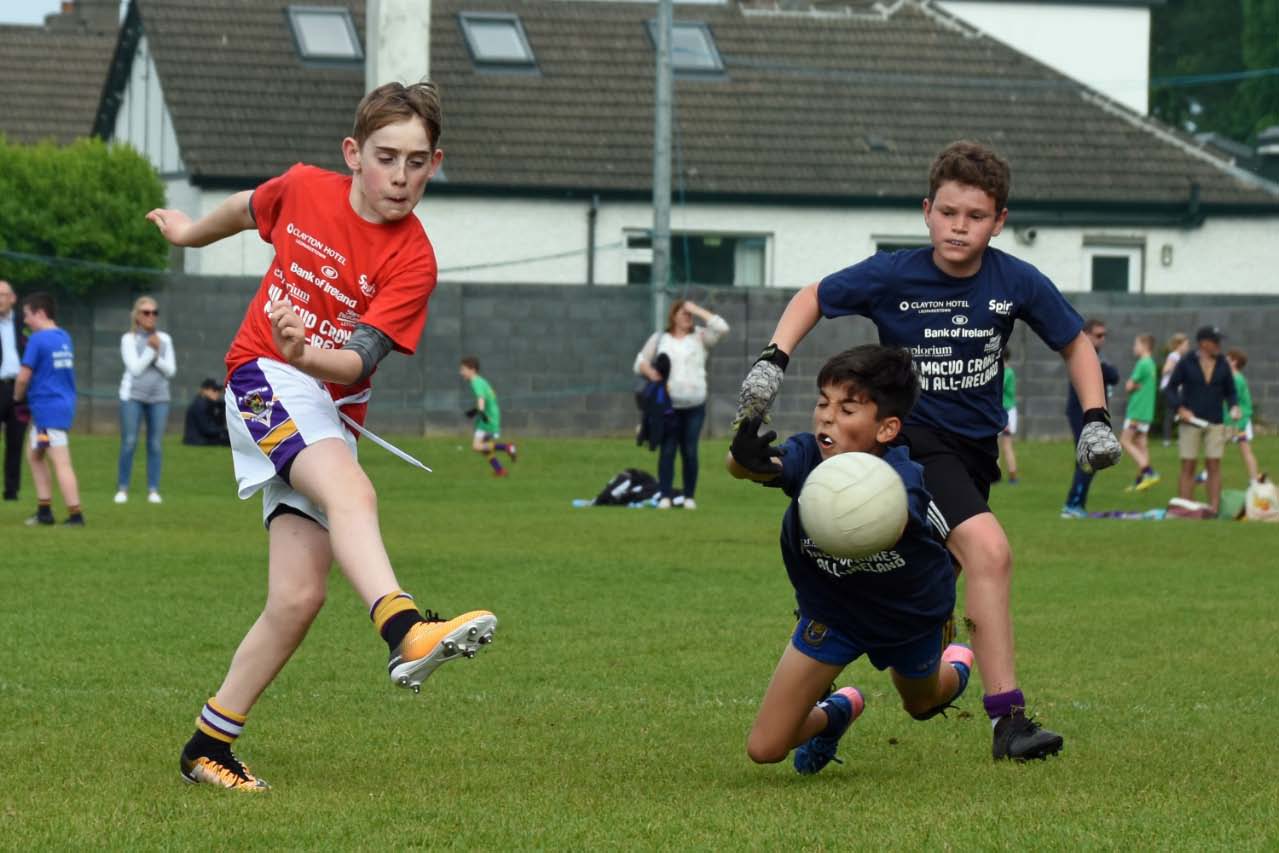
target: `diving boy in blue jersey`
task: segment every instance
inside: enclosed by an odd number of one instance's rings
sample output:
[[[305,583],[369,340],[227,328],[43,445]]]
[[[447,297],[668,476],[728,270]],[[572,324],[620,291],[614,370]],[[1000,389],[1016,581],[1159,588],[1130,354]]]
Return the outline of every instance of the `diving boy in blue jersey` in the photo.
[[[951,705],[965,689],[974,659],[967,646],[947,643],[955,597],[955,571],[933,521],[936,511],[923,482],[923,470],[902,446],[891,447],[920,392],[909,352],[893,347],[866,344],[835,355],[820,369],[812,432],[794,435],[778,448],[768,446],[777,433],[757,434],[760,418],[748,418],[739,428],[726,463],[732,476],[779,488],[792,499],[782,521],[781,551],[799,608],[799,622],[777,666],[748,739],[747,754],[758,763],[781,762],[795,746],[794,767],[804,775],[818,772],[834,759],[838,742],[865,706],[862,694],[854,687],[844,687],[822,700],[827,688],[846,666],[865,653],[876,669],[888,669],[906,711],[918,720],[930,719]],[[798,497],[806,478],[822,461],[847,451],[880,454],[901,478],[908,496],[908,520],[899,541],[891,548],[860,559],[836,558],[820,550],[805,533],[799,516]]]
[[[1039,759],[1059,751],[1064,740],[1025,715],[1025,699],[1016,682],[1010,596],[1012,560],[1008,538],[987,504],[991,484],[999,479],[997,437],[1004,426],[999,358],[1017,319],[1024,321],[1063,358],[1085,413],[1076,456],[1086,472],[1108,467],[1118,462],[1122,450],[1110,427],[1097,353],[1082,331],[1083,321],[1048,278],[1032,266],[988,245],[1007,222],[1008,164],[986,146],[958,141],[939,153],[930,170],[929,193],[922,206],[931,247],[878,254],[800,290],[787,305],[769,344],[748,374],[740,391],[736,423],[765,414],[779,389],[789,355],[822,316],[863,315],[875,324],[882,344],[907,348],[916,359],[923,393],[898,438],[924,468],[925,485],[939,508],[947,547],[966,574],[965,614],[985,690],[984,705],[993,727],[993,758]]]

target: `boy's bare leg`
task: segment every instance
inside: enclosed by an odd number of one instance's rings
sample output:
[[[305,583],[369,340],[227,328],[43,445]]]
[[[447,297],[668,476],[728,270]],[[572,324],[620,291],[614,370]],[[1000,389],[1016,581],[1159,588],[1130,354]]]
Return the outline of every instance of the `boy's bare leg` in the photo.
[[[327,578],[333,561],[328,532],[315,521],[290,514],[282,514],[272,520],[269,533],[269,568],[267,601],[261,614],[240,643],[226,676],[214,699],[222,707],[245,716],[300,644],[325,601]]]
[[[1238,443],[1239,450],[1247,471],[1250,483],[1255,482],[1259,476],[1259,469],[1256,457],[1253,452],[1249,441],[1243,440]]]
[[[45,450],[38,448],[32,448],[28,450],[28,455],[37,501],[50,501],[52,497],[52,485],[53,479],[49,469]]]
[[[367,608],[383,596],[400,589],[381,536],[377,511],[377,498],[372,484],[345,443],[339,439],[324,439],[303,449],[294,460],[290,473],[292,487],[322,507],[329,521],[329,536],[333,557]]]
[[[965,576],[965,615],[970,629],[972,646],[986,694],[998,694],[1017,689],[1012,618],[1009,607],[1012,566],[1011,550],[1004,531],[993,513],[987,512],[971,517],[952,530],[946,544],[960,565]]]
[[[921,679],[905,678],[894,669],[890,669],[891,678],[898,693],[902,700],[904,710],[911,715],[922,714],[932,709],[946,704],[954,698],[960,687],[960,676],[952,665],[943,662],[929,677]]]
[[[69,447],[62,446],[48,448],[48,458],[57,477],[58,485],[65,503],[69,507],[78,507],[80,503],[80,497],[78,491],[78,482],[72,466]]]
[[[748,738],[747,751],[751,760],[760,763],[775,763],[784,760],[793,748],[805,742],[822,731],[827,724],[827,714],[815,706],[844,667],[819,662],[798,651],[788,642],[769,684]]]
[[[1001,459],[1003,460],[1005,472],[1010,478],[1016,476],[1018,471],[1015,451],[1013,444],[1013,439],[1012,435],[1002,434],[998,437],[998,443]]]
[[[1147,439],[1147,433],[1138,430],[1134,430],[1133,441],[1134,453],[1141,471],[1150,466],[1150,460]]]

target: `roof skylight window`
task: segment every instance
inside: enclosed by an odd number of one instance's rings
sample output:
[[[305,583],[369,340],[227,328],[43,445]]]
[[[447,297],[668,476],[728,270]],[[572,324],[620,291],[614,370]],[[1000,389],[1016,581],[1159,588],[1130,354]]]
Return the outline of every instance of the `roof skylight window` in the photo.
[[[675,21],[672,26],[671,56],[673,69],[678,72],[717,74],[724,72],[724,66],[713,36],[708,26],[701,22],[686,22]],[[655,46],[657,42],[656,21],[650,20],[648,24],[650,35]]]
[[[305,60],[330,61],[359,61],[363,59],[363,54],[355,27],[349,10],[344,7],[288,6],[286,11],[299,55]]]
[[[532,68],[536,62],[519,17],[513,14],[491,13],[460,13],[459,20],[472,58],[478,65],[511,68]]]

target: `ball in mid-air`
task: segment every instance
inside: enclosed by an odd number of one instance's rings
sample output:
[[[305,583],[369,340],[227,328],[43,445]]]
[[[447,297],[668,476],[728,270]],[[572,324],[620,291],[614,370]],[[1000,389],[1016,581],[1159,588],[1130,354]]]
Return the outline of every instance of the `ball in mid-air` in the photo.
[[[819,464],[808,476],[799,495],[800,520],[806,533],[820,549],[835,557],[860,558],[893,547],[901,537],[908,519],[907,495],[901,478],[891,466],[878,456],[860,452],[847,452],[832,457]]]

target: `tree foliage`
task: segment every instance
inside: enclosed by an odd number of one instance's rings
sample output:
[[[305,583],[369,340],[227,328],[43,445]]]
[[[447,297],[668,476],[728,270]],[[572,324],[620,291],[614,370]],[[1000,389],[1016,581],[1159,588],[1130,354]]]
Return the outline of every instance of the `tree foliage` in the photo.
[[[1170,0],[1165,4],[1152,7],[1151,58],[1151,76],[1153,80],[1234,72],[1243,68],[1242,41],[1242,6],[1239,0],[1206,3],[1201,0]],[[1239,114],[1235,102],[1238,83],[1234,81],[1201,85],[1154,85],[1151,94],[1151,112],[1170,125],[1193,131],[1215,131],[1235,139],[1245,138],[1252,124]]]
[[[1244,0],[1243,9],[1242,52],[1244,63],[1248,69],[1279,69],[1279,0]],[[1245,80],[1240,86],[1237,98],[1245,115],[1252,117],[1251,137],[1270,126],[1279,124],[1279,74]]]
[[[145,211],[164,205],[165,189],[154,169],[144,157],[126,145],[105,143],[98,139],[82,139],[62,147],[49,142],[30,145],[13,144],[0,136],[0,276],[23,286],[61,287],[79,293],[112,286],[133,286],[152,279],[147,269],[162,270],[168,258],[169,245],[144,218]]]

